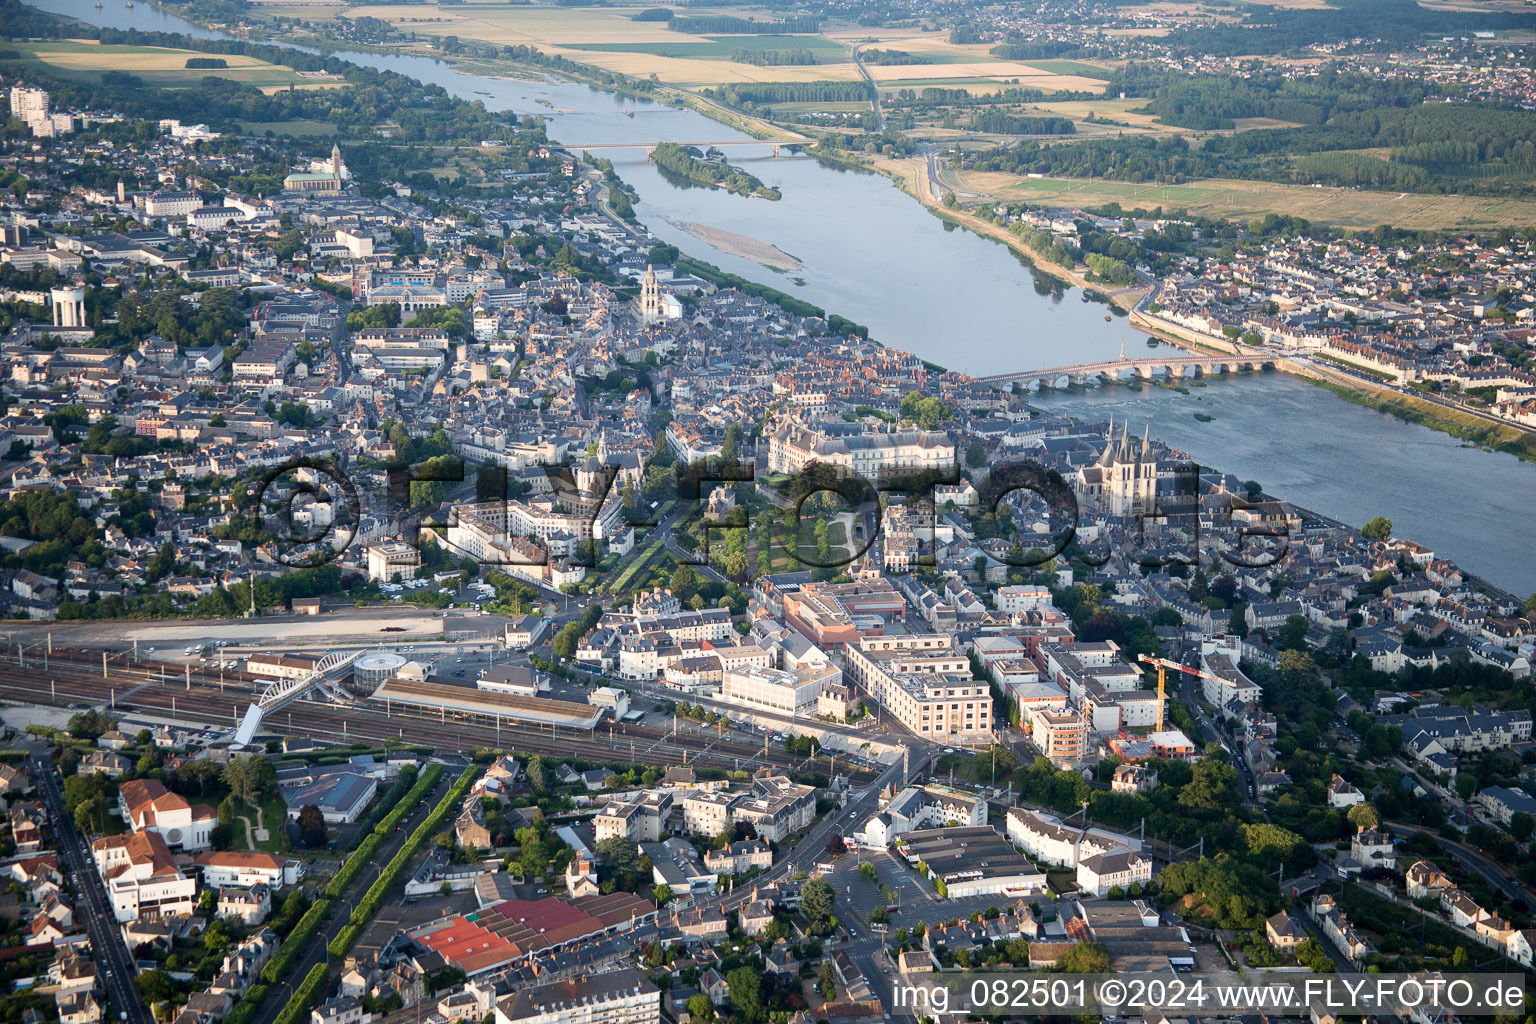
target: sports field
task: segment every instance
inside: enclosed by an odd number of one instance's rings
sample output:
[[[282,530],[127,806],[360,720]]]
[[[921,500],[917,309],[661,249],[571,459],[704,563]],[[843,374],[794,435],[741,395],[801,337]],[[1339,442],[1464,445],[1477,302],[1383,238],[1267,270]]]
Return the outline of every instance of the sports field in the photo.
[[[208,76],[224,78],[250,85],[268,92],[290,88],[324,88],[345,85],[344,80],[328,75],[303,75],[289,67],[235,54],[208,54],[190,50],[142,46],[104,45],[88,40],[72,40],[8,44],[23,54],[19,61],[4,63],[7,68],[28,64],[43,65],[54,74],[83,81],[98,81],[103,72],[118,71],[134,74],[148,84],[171,88],[195,86]],[[210,69],[186,68],[187,60],[211,57],[224,60],[229,67]]]

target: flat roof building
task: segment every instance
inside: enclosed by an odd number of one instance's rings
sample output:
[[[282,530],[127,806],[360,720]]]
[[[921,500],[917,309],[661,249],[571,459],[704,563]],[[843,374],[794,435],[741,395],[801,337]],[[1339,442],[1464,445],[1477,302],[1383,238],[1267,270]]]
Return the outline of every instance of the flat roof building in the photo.
[[[384,703],[386,712],[399,707],[426,709],[444,714],[495,719],[589,732],[596,727],[603,714],[603,708],[572,702],[504,693],[446,684],[396,678],[385,681],[373,695],[372,700]]]
[[[979,825],[907,832],[902,852],[909,862],[925,864],[931,876],[942,884],[941,893],[951,898],[993,895],[1026,896],[1047,892],[1047,876],[995,829],[987,825]]]

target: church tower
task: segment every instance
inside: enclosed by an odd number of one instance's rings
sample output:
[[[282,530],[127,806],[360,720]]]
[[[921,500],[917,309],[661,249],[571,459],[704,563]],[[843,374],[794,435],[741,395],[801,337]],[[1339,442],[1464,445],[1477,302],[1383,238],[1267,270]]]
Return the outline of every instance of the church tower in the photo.
[[[640,308],[642,318],[648,323],[662,318],[661,294],[653,266],[649,265],[641,283]]]
[[[333,149],[331,155],[331,173],[339,179],[342,174],[342,161],[339,149],[339,144],[333,143]]]

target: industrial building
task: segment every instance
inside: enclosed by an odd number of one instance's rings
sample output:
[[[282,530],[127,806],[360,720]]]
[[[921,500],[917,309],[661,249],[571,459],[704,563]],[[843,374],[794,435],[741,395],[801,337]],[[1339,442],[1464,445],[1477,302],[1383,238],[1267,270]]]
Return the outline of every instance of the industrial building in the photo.
[[[535,955],[556,952],[604,935],[618,935],[656,920],[656,905],[631,893],[617,892],[565,900],[550,896],[536,900],[510,900],[496,903],[472,914],[451,916],[413,930],[409,936],[470,976],[521,962]]]
[[[907,832],[901,851],[910,863],[924,863],[937,882],[942,882],[941,892],[951,898],[992,895],[1025,896],[1048,892],[1046,875],[995,829],[987,825],[978,825]]]

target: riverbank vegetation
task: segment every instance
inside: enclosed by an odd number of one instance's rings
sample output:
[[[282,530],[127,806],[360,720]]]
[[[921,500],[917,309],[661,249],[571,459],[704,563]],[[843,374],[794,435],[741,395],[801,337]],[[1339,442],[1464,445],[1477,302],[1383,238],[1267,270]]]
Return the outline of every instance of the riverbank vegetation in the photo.
[[[774,303],[789,312],[797,316],[825,318],[829,333],[840,336],[853,335],[868,338],[868,328],[836,314],[829,314],[823,308],[779,290],[732,274],[706,262],[689,257],[682,257],[676,262],[675,271],[679,274],[689,274],[706,280],[719,287],[729,287]]]
[[[1536,462],[1536,435],[1512,426],[1499,426],[1479,417],[1426,400],[1383,390],[1346,385],[1330,379],[1314,377],[1304,377],[1309,381],[1332,392],[1346,401],[1451,435],[1473,444],[1513,455],[1523,461]]]
[[[781,191],[763,183],[760,179],[726,162],[712,150],[707,154],[694,147],[663,141],[651,151],[651,160],[662,171],[692,183],[724,189],[735,194],[777,200],[781,198]]]

